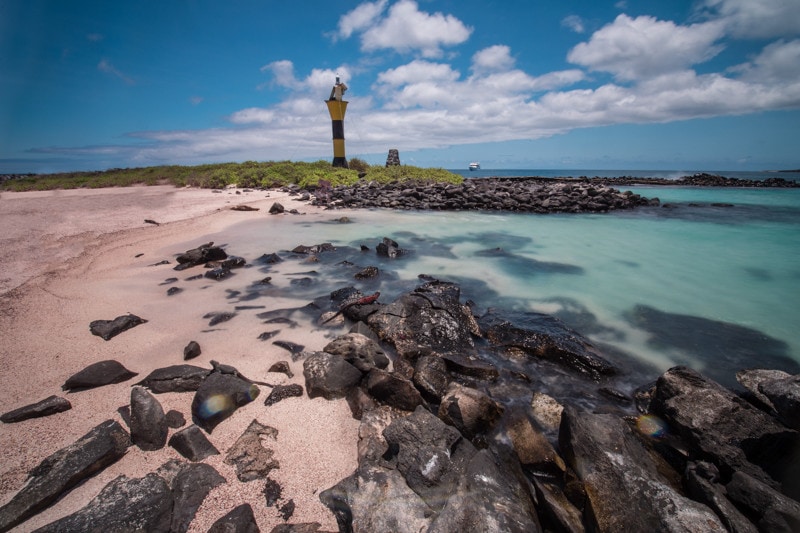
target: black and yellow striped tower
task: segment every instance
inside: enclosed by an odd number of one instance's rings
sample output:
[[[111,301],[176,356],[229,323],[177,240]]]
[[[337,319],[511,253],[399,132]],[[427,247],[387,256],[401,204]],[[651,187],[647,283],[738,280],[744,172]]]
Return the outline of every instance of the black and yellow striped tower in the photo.
[[[331,91],[330,98],[326,101],[332,121],[333,143],[333,149],[334,157],[332,163],[333,167],[349,168],[345,153],[344,120],[346,110],[348,102],[343,100],[343,94],[347,90],[347,86],[341,82],[337,75],[335,84]]]

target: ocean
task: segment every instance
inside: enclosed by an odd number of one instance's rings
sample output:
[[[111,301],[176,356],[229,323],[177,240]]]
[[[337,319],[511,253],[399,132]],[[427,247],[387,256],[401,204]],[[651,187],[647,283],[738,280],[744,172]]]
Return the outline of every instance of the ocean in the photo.
[[[295,246],[329,242],[338,248],[334,254],[321,254],[321,265],[289,261],[244,275],[245,286],[270,271],[273,275],[272,296],[291,298],[300,306],[351,284],[368,293],[380,289],[384,304],[420,283],[421,273],[462,284],[462,301],[473,300],[478,311],[494,307],[554,315],[605,352],[624,355],[622,360],[633,361],[629,383],[641,385],[673,365],[688,365],[729,386],[736,386],[735,371],[744,368],[780,368],[796,374],[800,368],[800,189],[698,188],[663,186],[623,187],[646,197],[659,197],[663,206],[600,214],[528,214],[472,212],[414,212],[383,210],[347,211],[350,223],[337,222],[342,212],[332,210],[326,223],[304,222],[302,215],[255,219],[235,225],[221,234],[203,238],[226,244],[228,252],[253,260],[263,254],[277,252],[283,255]],[[383,237],[390,237],[410,253],[394,260],[378,257],[373,250]],[[376,265],[384,272],[379,283],[354,281],[353,268]],[[281,281],[279,274],[310,282]],[[486,253],[501,247],[504,254]],[[372,252],[359,251],[363,244]]]

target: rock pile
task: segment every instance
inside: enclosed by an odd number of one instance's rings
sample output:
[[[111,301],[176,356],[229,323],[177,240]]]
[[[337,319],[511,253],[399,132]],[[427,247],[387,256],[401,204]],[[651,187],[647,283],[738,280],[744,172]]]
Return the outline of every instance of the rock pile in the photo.
[[[360,208],[375,207],[408,210],[475,210],[549,213],[564,212],[568,213],[605,212],[618,209],[627,209],[644,205],[658,205],[658,200],[649,200],[629,191],[623,192],[601,184],[597,185],[575,181],[565,183],[552,180],[488,178],[469,180],[457,185],[440,183],[415,185],[407,183],[380,184],[375,182],[367,182],[349,186],[334,187],[326,197],[315,198],[312,204],[338,208]]]

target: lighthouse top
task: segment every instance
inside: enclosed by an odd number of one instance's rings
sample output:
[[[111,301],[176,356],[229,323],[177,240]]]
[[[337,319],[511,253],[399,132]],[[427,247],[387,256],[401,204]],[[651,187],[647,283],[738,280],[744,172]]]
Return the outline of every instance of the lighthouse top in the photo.
[[[345,92],[348,88],[346,84],[340,81],[340,77],[338,75],[336,78],[336,82],[331,91],[330,95],[329,100],[334,101],[332,100],[342,101],[343,96]]]

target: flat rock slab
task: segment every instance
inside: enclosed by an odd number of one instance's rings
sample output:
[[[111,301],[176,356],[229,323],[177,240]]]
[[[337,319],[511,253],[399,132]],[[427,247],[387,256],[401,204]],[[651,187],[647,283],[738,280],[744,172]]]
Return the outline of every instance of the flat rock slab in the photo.
[[[120,363],[114,360],[104,360],[90,365],[68,378],[62,386],[62,390],[71,391],[82,390],[112,384],[124,382],[138,374],[129,370]]]
[[[197,390],[202,382],[211,372],[211,370],[192,365],[185,364],[181,364],[157,369],[153,371],[137,384],[145,387],[149,389],[154,393],[179,392],[193,392]]]
[[[7,423],[12,423],[19,422],[33,418],[42,417],[58,413],[71,409],[71,403],[67,400],[58,396],[54,395],[41,401],[18,408],[8,412],[0,416],[0,421]]]
[[[120,316],[112,320],[95,320],[90,323],[90,331],[92,334],[100,337],[107,341],[119,334],[134,327],[147,322],[148,321],[132,314]]]
[[[56,452],[45,459],[30,472],[25,486],[5,505],[0,510],[0,532],[4,532],[21,523],[49,506],[78,484],[121,458],[131,444],[129,435],[119,423],[109,419],[97,426],[74,443]]]
[[[194,422],[203,429],[209,433],[220,423],[229,417],[240,407],[254,400],[261,393],[256,385],[247,381],[236,375],[225,373],[225,374],[214,371],[201,384],[194,396],[191,409]]]
[[[224,462],[235,466],[238,479],[243,482],[266,478],[270,471],[279,467],[279,463],[274,457],[273,449],[265,448],[262,444],[262,440],[267,438],[276,441],[278,434],[277,429],[261,424],[257,420],[253,420],[244,432],[229,450]]]
[[[169,445],[187,459],[194,462],[201,461],[206,458],[213,455],[219,455],[219,452],[208,439],[203,431],[196,425],[193,424],[175,433],[169,440]]]

